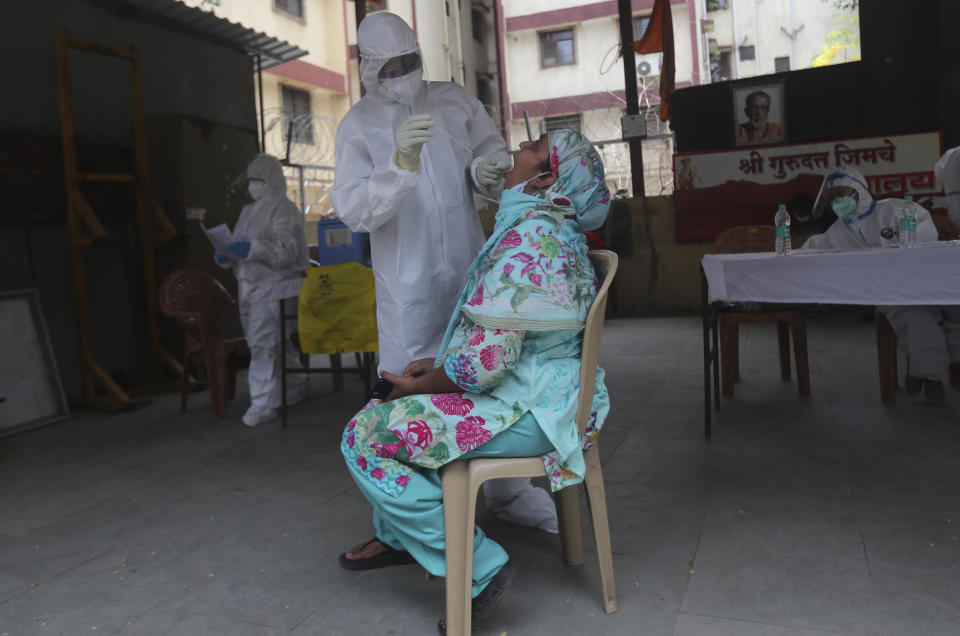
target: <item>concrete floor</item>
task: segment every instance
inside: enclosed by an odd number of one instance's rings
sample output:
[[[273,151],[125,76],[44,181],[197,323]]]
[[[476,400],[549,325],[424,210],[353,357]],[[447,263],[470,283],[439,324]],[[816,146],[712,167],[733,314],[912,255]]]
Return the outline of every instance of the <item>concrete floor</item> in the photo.
[[[896,409],[879,403],[873,325],[844,314],[809,320],[812,398],[799,399],[795,384],[779,381],[773,326],[745,326],[742,337],[742,382],[715,419],[713,441],[703,440],[700,322],[697,317],[620,319],[607,322],[602,356],[614,407],[600,441],[611,519],[619,613],[604,615],[590,529],[584,525],[587,564],[574,568],[563,566],[556,536],[503,524],[481,510],[480,523],[513,555],[521,575],[480,635],[661,635],[812,636],[822,634],[960,634],[960,394],[949,390],[946,407],[931,407],[900,392]],[[306,635],[433,634],[443,606],[443,579],[427,580],[417,565],[360,573],[340,569],[337,554],[371,535],[370,510],[349,479],[338,450],[340,431],[361,400],[360,381],[350,378],[345,393],[332,394],[327,376],[312,376],[310,399],[294,408],[290,428],[241,426],[244,396],[239,394],[222,422],[211,421],[206,394],[192,394],[188,414],[179,415],[177,395],[157,395],[146,409],[116,415],[82,412],[70,420],[3,440],[0,467],[0,635],[97,633],[259,636],[289,633]]]

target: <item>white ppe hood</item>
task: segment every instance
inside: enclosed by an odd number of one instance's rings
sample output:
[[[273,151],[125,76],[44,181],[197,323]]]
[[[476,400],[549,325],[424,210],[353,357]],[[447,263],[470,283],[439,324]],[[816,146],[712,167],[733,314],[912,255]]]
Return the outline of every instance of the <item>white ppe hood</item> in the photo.
[[[814,209],[819,210],[829,204],[826,193],[829,188],[841,186],[850,187],[857,191],[858,199],[857,209],[847,218],[835,221],[824,233],[810,237],[800,249],[838,249],[843,250],[876,247],[897,247],[899,239],[899,221],[903,207],[907,205],[915,208],[917,223],[917,240],[921,243],[937,240],[937,231],[928,211],[919,204],[898,199],[874,200],[869,191],[866,180],[859,171],[848,167],[841,167],[827,174]]]
[[[388,100],[412,105],[424,87],[421,70],[387,81],[379,81],[378,76],[385,63],[392,58],[413,53],[420,54],[420,48],[413,30],[397,15],[387,12],[378,12],[369,16],[362,21],[358,30],[358,48],[360,56],[360,79],[368,94],[376,94]]]

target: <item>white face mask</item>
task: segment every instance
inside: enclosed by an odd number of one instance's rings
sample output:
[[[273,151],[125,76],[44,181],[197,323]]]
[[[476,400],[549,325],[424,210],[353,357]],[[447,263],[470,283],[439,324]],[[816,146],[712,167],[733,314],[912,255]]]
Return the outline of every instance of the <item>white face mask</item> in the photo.
[[[422,72],[422,68],[415,71],[399,77],[386,79],[382,80],[378,80],[379,87],[385,96],[392,100],[409,106],[413,106],[417,96],[423,85]]]
[[[518,192],[523,193],[527,183],[533,180],[542,176],[552,174],[551,172],[541,172],[526,180],[521,183],[517,184],[508,189]]]
[[[248,183],[248,191],[251,197],[255,200],[259,200],[264,194],[266,190],[266,184],[263,180],[257,179],[250,179]]]

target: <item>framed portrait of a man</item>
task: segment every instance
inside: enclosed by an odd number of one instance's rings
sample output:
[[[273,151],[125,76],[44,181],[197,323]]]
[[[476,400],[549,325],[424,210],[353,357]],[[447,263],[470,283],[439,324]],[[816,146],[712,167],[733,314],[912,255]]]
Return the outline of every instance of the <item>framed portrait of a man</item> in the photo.
[[[782,143],[786,141],[786,125],[785,118],[783,82],[770,83],[733,87],[732,92],[734,119],[734,132],[735,146],[748,146],[764,144]]]

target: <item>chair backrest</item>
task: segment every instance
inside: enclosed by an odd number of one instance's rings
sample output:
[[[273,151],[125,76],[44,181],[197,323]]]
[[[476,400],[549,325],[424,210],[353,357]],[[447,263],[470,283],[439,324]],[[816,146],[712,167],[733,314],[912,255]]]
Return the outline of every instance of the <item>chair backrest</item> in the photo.
[[[937,214],[930,214],[931,218],[935,225],[938,232],[938,240],[943,241],[960,240],[960,229],[952,219],[945,215]]]
[[[720,233],[714,241],[711,250],[713,254],[759,252],[771,252],[775,250],[776,238],[776,228],[771,225],[750,225],[732,227]],[[791,240],[793,248],[795,246]]]
[[[159,303],[161,311],[167,316],[177,319],[185,329],[189,341],[203,340],[209,337],[219,337],[219,320],[223,308],[236,305],[235,301],[226,289],[215,278],[199,270],[189,269],[180,269],[172,272],[164,278],[159,291]]]
[[[583,338],[581,362],[579,400],[575,419],[581,438],[584,433],[591,413],[601,337],[605,316],[608,292],[618,266],[618,257],[614,252],[606,250],[592,250],[588,254],[601,284],[587,317]]]

